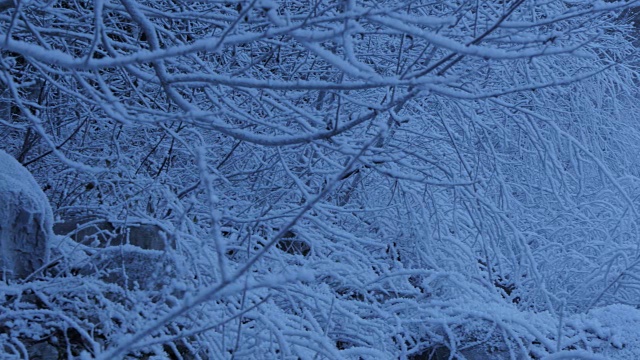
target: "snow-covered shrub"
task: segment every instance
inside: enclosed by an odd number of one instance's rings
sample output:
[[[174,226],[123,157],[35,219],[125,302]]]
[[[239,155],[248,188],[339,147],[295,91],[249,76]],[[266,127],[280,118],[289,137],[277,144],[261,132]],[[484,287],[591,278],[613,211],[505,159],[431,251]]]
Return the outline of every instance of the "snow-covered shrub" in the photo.
[[[58,342],[69,347],[67,358],[84,351],[103,359],[171,354],[223,358],[264,358],[397,359],[435,351],[456,356],[502,354],[510,358],[582,355],[571,351],[597,351],[585,340],[563,347],[563,319],[587,309],[618,302],[638,305],[637,191],[633,190],[639,130],[634,120],[635,72],[623,64],[636,55],[614,13],[631,1],[369,1],[208,1],[122,0],[117,3],[61,0],[49,3],[25,2],[0,9],[0,81],[7,89],[0,96],[11,108],[11,122],[0,122],[8,147],[19,148],[34,174],[45,182],[58,215],[69,209],[101,209],[114,219],[136,216],[173,224],[176,246],[166,250],[177,271],[157,271],[167,282],[144,284],[144,275],[127,283],[129,270],[144,268],[158,253],[129,252],[128,246],[104,249],[117,225],[95,223],[75,232],[78,242],[61,242],[48,278],[37,290],[9,288],[3,310],[13,318],[6,343],[29,345],[48,334],[49,311],[68,316],[52,328],[73,327],[81,336]]]

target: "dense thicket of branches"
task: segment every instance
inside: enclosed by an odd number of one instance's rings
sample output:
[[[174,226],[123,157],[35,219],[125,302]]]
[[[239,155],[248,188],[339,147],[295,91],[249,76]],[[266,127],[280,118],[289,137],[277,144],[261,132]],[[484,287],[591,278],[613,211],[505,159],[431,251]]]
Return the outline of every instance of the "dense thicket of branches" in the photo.
[[[153,287],[120,286],[104,281],[99,272],[72,271],[103,250],[62,243],[48,271],[33,282],[3,285],[0,342],[8,353],[20,354],[51,336],[69,358],[83,351],[99,358],[149,355],[206,358],[397,358],[445,347],[464,356],[491,351],[506,358],[537,357],[568,349],[604,350],[580,340],[595,336],[575,325],[564,331],[562,318],[612,304],[638,305],[640,253],[638,246],[638,128],[631,28],[618,17],[630,2],[490,0],[466,1],[211,1],[61,0],[48,2],[0,1],[0,142],[37,176],[59,219],[88,214],[109,219],[141,218],[159,225],[177,246],[164,252],[171,276]]]

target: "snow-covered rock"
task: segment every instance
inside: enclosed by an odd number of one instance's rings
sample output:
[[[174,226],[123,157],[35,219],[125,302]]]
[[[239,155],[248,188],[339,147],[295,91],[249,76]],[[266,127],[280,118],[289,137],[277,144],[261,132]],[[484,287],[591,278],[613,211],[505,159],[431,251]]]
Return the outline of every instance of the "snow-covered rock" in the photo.
[[[97,247],[114,246],[128,244],[149,250],[165,250],[170,247],[175,249],[175,244],[171,238],[167,236],[166,230],[156,223],[150,223],[141,219],[129,219],[125,221],[114,220],[110,221],[90,216],[83,216],[75,218],[64,219],[64,221],[54,224],[53,231],[58,235],[68,236],[75,241],[82,244]]]
[[[66,261],[66,267],[83,276],[94,276],[108,283],[112,283],[128,289],[157,289],[169,283],[177,276],[175,259],[171,254],[171,249],[175,249],[175,242],[167,233],[167,229],[158,223],[151,223],[142,219],[130,218],[126,221],[106,220],[97,216],[86,215],[67,219],[54,225],[53,232],[57,234],[53,253]]]
[[[53,234],[52,229],[53,219],[51,207],[46,196],[30,172],[11,156],[0,149],[0,270],[6,279],[24,279],[42,266],[48,261],[49,245]]]
[[[163,251],[143,249],[133,245],[122,245],[118,246],[111,246],[98,250],[84,266],[79,269],[80,274],[86,276],[95,276],[108,283],[116,284],[124,288],[132,289],[157,290],[162,287],[170,284],[177,275],[175,260]]]

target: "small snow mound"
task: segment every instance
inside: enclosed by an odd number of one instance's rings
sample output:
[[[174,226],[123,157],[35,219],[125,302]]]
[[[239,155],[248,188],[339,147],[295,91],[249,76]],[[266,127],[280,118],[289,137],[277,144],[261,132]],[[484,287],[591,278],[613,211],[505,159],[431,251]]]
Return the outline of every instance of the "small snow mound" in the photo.
[[[628,305],[619,304],[615,304],[604,307],[591,310],[588,314],[601,325],[600,332],[607,334],[610,342],[613,347],[618,350],[611,354],[620,352],[631,355],[633,359],[640,359],[640,310]]]

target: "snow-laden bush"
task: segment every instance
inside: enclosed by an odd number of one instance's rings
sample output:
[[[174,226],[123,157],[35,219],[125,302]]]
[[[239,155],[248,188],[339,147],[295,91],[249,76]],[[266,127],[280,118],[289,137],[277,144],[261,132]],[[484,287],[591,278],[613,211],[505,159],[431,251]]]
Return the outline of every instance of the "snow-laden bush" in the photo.
[[[47,189],[57,215],[96,208],[115,220],[138,217],[170,224],[176,248],[150,253],[61,241],[55,261],[36,287],[7,287],[2,312],[12,319],[2,339],[13,356],[45,341],[68,357],[91,356],[106,359],[129,357],[397,359],[431,352],[456,356],[579,357],[599,352],[592,335],[579,325],[574,332],[587,341],[563,342],[572,332],[566,319],[617,303],[638,305],[637,194],[638,143],[636,73],[626,64],[637,55],[616,15],[632,1],[369,1],[239,1],[117,0],[0,3],[0,103],[10,106],[0,124],[7,148],[20,149],[23,160]],[[160,266],[159,278],[127,275],[131,269],[157,271],[148,261]]]

